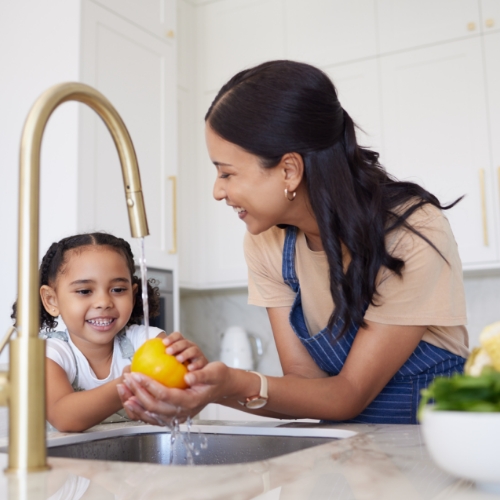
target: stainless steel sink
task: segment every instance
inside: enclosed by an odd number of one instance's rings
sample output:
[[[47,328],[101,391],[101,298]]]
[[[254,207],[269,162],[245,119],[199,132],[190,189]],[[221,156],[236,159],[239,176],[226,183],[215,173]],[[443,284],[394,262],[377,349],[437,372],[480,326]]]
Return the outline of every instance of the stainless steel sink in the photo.
[[[184,439],[177,439],[171,447],[171,434],[166,432],[155,432],[157,433],[122,436],[53,447],[48,448],[48,455],[52,457],[61,457],[100,460],[122,461],[180,465],[190,463],[197,465],[212,465],[244,463],[268,459],[322,444],[331,442],[332,438],[303,437],[263,436],[216,434],[191,434],[189,442],[193,446],[191,451]]]
[[[83,433],[66,434],[52,433],[48,435],[47,450],[49,457],[63,457],[70,458],[180,465],[186,464],[201,465],[236,464],[264,460],[327,443],[333,440],[347,438],[357,434],[351,430],[335,428],[331,426],[297,422],[227,422],[204,421],[191,425],[190,439],[186,440],[188,428],[183,423],[180,427],[181,435],[171,444],[171,433],[169,429],[150,425],[133,423],[121,424],[104,424]],[[0,447],[0,452],[5,452],[7,447]]]

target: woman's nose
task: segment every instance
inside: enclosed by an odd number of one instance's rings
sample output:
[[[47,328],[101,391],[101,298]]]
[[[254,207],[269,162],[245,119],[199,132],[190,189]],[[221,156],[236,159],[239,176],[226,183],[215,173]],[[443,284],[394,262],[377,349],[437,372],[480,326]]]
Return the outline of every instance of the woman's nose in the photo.
[[[214,184],[213,193],[214,198],[218,201],[220,201],[226,198],[226,194],[224,189],[222,185],[221,179],[217,178]]]

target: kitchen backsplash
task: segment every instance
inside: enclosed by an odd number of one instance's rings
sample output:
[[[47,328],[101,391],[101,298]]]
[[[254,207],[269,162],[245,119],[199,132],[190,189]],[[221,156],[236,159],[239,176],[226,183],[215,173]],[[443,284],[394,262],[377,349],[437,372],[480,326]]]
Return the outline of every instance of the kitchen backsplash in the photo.
[[[258,366],[259,370],[268,375],[280,375],[281,371],[270,325],[265,308],[247,305],[247,289],[242,289],[187,292],[181,293],[181,331],[189,338],[198,343],[211,362],[219,357],[221,335],[227,327],[235,325],[242,326],[248,332],[260,336],[264,345],[264,354]],[[471,347],[478,345],[479,334],[484,326],[500,320],[500,271],[495,273],[491,272],[486,276],[466,277],[464,282],[467,301],[468,328]]]

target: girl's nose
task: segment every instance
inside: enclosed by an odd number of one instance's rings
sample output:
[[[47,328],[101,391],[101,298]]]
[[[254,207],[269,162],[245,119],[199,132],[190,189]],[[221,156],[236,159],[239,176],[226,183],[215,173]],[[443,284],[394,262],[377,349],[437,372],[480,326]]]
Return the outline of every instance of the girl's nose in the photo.
[[[97,309],[104,309],[111,308],[113,305],[112,297],[107,293],[103,292],[101,293],[97,293],[95,296],[94,307]]]
[[[214,198],[218,201],[220,201],[226,198],[226,194],[224,189],[222,185],[221,179],[217,178],[214,184],[213,193]]]

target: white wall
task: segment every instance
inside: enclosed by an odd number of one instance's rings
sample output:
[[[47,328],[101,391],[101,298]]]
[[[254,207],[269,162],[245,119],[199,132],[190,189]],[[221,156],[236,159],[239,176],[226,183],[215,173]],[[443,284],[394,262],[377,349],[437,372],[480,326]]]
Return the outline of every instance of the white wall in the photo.
[[[0,17],[0,184],[0,214],[2,237],[0,249],[0,264],[2,272],[2,285],[0,289],[0,336],[10,325],[11,306],[17,295],[17,227],[18,173],[20,137],[24,121],[35,99],[47,88],[57,83],[79,79],[79,20],[80,0],[17,0],[13,2],[2,2]],[[67,103],[57,110],[48,123],[42,146],[41,177],[41,207],[40,252],[44,252],[52,242],[76,231],[76,205],[73,201],[77,195],[77,103]],[[6,362],[7,356],[3,353],[0,362]]]

